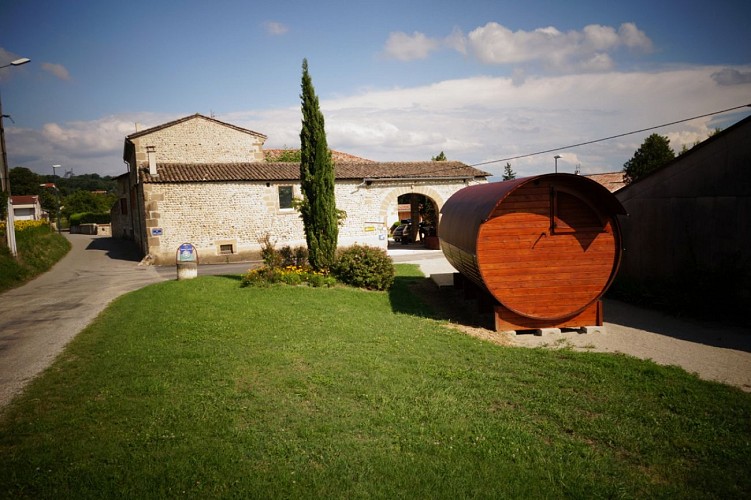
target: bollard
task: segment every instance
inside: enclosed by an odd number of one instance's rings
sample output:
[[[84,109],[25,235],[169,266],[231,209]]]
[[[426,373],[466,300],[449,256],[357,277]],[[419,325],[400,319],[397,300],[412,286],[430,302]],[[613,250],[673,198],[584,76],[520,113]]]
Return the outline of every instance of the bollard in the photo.
[[[191,243],[184,243],[177,249],[176,256],[177,280],[192,279],[198,277],[198,258],[196,249]]]

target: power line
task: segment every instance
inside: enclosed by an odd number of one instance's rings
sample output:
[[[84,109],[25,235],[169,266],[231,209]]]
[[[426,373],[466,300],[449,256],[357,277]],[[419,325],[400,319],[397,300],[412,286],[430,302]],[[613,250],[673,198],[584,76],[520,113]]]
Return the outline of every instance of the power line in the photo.
[[[718,111],[671,122],[634,131],[619,134],[599,139],[584,142],[567,146],[557,147],[552,149],[500,159],[487,161],[469,165],[471,167],[480,166],[500,162],[513,160],[563,150],[605,141],[660,128],[693,120],[723,113],[747,107],[751,107],[751,103]]]

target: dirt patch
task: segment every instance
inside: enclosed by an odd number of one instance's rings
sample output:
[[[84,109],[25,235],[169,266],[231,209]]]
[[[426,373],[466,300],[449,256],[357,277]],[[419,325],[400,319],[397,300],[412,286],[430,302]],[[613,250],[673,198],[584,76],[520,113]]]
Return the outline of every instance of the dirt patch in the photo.
[[[477,304],[473,301],[464,299],[453,287],[439,287],[430,279],[417,280],[410,288],[412,292],[433,309],[435,319],[443,320],[448,322],[447,327],[458,331],[462,333],[501,345],[513,345],[515,341],[507,334],[494,331],[493,317],[491,313],[483,314],[478,312]]]

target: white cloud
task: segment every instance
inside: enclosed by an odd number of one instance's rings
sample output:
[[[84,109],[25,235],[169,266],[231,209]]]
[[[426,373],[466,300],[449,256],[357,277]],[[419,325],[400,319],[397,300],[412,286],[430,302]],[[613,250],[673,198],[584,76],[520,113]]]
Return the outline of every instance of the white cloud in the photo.
[[[616,31],[614,27],[590,24],[579,31],[562,32],[553,26],[543,27],[530,31],[520,30],[514,31],[496,22],[491,22],[472,30],[466,37],[457,27],[446,38],[432,38],[417,31],[410,35],[402,32],[391,33],[386,43],[384,52],[387,57],[404,61],[409,61],[427,58],[431,53],[443,48],[454,50],[462,54],[469,54],[486,64],[496,65],[511,64],[530,64],[539,63],[552,70],[565,72],[582,71],[586,72],[611,70],[615,65],[611,54],[621,47],[647,52],[652,50],[652,41],[632,23],[624,23]]]
[[[589,46],[592,50],[599,51],[608,50],[617,45],[619,41],[619,37],[614,28],[606,26],[596,25],[588,25],[583,29],[582,36],[585,44]]]
[[[272,21],[266,21],[264,24],[267,34],[278,36],[286,34],[289,30],[288,26],[278,22]]]
[[[96,120],[59,123],[46,123],[39,130],[19,128],[12,126],[6,128],[6,143],[10,145],[8,149],[10,167],[24,166],[40,173],[47,173],[51,164],[61,164],[78,174],[87,173],[98,173],[102,175],[118,175],[125,172],[122,156],[124,137],[136,131],[136,123],[141,124],[142,129],[172,120],[176,116],[142,113],[142,114],[106,116]]]
[[[466,43],[466,39],[463,34],[459,28],[454,28],[451,34],[443,40],[443,45],[448,48],[452,49],[462,54],[466,55],[467,51]]]
[[[429,53],[439,48],[441,43],[438,40],[431,38],[420,32],[415,32],[411,35],[401,32],[395,32],[390,34],[387,40],[384,52],[387,57],[397,59],[403,61],[408,61],[427,58]]]
[[[553,69],[567,71],[578,69],[591,70],[610,70],[613,66],[611,57],[607,54],[622,46],[647,51],[651,50],[651,40],[632,23],[622,24],[617,32],[613,27],[597,25],[588,25],[581,31],[562,32],[554,27],[539,28],[532,31],[519,30],[515,32],[495,22],[491,22],[470,32],[467,37],[469,52],[486,64],[511,64],[540,62]]]
[[[63,65],[45,62],[40,66],[43,70],[50,73],[58,78],[62,80],[70,80],[70,76],[69,72]]]
[[[622,43],[626,46],[632,49],[637,49],[646,52],[650,52],[653,50],[653,46],[652,42],[643,31],[639,30],[634,23],[623,23],[619,29],[619,36]]]

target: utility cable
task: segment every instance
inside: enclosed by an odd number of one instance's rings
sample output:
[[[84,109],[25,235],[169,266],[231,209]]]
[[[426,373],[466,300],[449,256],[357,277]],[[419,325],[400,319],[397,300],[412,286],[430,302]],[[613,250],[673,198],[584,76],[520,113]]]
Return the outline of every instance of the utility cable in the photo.
[[[599,139],[584,142],[567,146],[563,146],[527,154],[472,164],[467,166],[474,167],[495,163],[529,157],[563,150],[596,143],[643,132],[685,122],[697,119],[711,116],[747,107],[751,107],[751,103],[745,105],[737,106],[719,111],[700,115],[638,130],[619,134]]]

